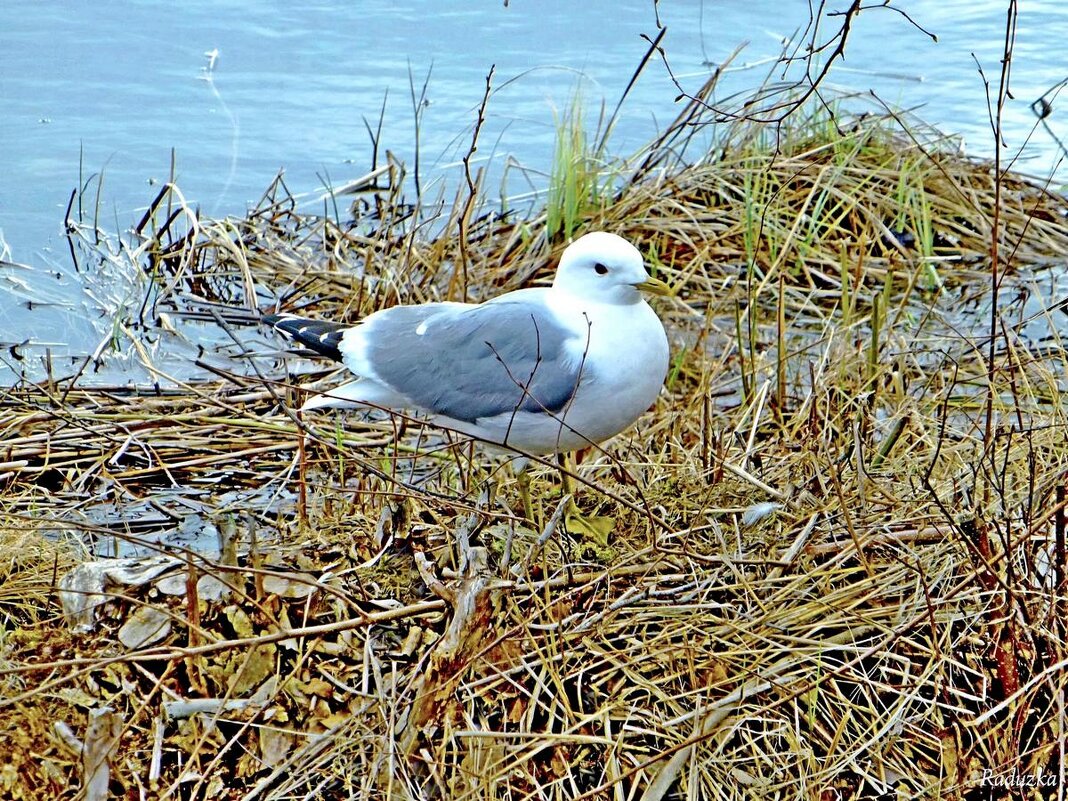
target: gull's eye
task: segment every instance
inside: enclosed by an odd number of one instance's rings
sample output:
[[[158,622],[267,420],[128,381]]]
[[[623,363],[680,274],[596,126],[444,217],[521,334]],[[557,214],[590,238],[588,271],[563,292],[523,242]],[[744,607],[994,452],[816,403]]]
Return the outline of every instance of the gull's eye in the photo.
[[[609,271],[608,267],[602,263],[598,262],[599,263],[595,263],[594,268],[598,275],[606,275]]]

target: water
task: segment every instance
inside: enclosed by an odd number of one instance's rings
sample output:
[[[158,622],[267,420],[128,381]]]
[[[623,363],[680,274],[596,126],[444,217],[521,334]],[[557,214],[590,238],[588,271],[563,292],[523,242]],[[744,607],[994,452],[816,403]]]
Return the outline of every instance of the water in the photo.
[[[46,346],[54,355],[90,353],[110,329],[108,304],[88,295],[82,278],[73,274],[63,234],[64,211],[74,187],[90,186],[85,211],[109,231],[127,230],[170,173],[173,151],[181,191],[209,215],[240,214],[282,168],[293,192],[310,194],[364,174],[372,164],[366,121],[376,128],[383,108],[381,144],[414,168],[416,148],[411,93],[428,86],[419,129],[419,167],[424,189],[457,177],[455,163],[466,150],[489,68],[495,64],[494,91],[481,139],[480,164],[490,166],[491,191],[512,197],[543,189],[554,137],[554,111],[565,109],[577,86],[593,120],[601,103],[614,106],[658,28],[652,0],[471,4],[371,0],[267,7],[249,0],[148,2],[0,5],[0,99],[5,114],[0,136],[0,257],[30,267],[0,266],[0,370],[38,372]],[[871,9],[857,18],[844,61],[833,70],[828,85],[853,91],[875,90],[887,103],[908,107],[947,132],[963,134],[969,152],[987,156],[994,152],[978,61],[997,90],[1007,2],[916,0],[898,5],[939,40],[936,44],[892,9]],[[720,96],[756,87],[786,38],[805,26],[809,3],[766,0],[660,3],[659,19],[669,30],[662,43],[673,74],[691,92],[741,43],[749,43],[725,83]],[[1016,154],[1037,124],[1029,104],[1068,75],[1062,47],[1068,27],[1068,6],[1050,0],[1025,3],[1017,32],[1005,154]],[[613,138],[613,152],[625,153],[639,147],[675,116],[678,90],[658,58],[643,73],[625,105]],[[1031,173],[1049,174],[1061,153],[1054,136],[1068,137],[1056,99],[1046,128],[1035,129],[1020,166]],[[205,73],[210,51],[219,52],[213,72]],[[829,17],[822,28],[830,33],[838,20]],[[99,185],[101,203],[90,203]],[[503,168],[517,162],[527,170]]]

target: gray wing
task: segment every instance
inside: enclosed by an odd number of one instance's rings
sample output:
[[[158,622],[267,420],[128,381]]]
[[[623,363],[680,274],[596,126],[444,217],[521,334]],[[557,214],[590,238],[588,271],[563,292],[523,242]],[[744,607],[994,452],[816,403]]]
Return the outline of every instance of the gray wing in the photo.
[[[367,359],[379,379],[423,409],[465,422],[521,410],[562,412],[578,385],[582,364],[568,357],[566,342],[573,336],[538,304],[505,301],[466,307],[437,304],[393,308],[366,322],[361,333]]]

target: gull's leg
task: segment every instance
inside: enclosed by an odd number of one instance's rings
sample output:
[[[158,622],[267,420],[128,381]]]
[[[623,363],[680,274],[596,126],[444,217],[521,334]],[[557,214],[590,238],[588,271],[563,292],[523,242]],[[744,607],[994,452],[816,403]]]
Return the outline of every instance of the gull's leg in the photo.
[[[530,492],[530,479],[529,474],[524,467],[517,475],[516,478],[520,493],[524,516],[531,524],[536,525]]]
[[[562,453],[558,453],[557,458],[559,464],[563,494],[571,496],[565,516],[565,527],[573,533],[578,534],[590,541],[596,546],[607,547],[609,537],[615,526],[615,518],[608,516],[583,515],[579,510],[575,500],[574,488],[571,479],[568,458]]]
[[[537,525],[534,514],[530,491],[530,477],[527,469],[531,461],[523,456],[510,461],[510,465],[519,488],[524,518],[533,525]]]

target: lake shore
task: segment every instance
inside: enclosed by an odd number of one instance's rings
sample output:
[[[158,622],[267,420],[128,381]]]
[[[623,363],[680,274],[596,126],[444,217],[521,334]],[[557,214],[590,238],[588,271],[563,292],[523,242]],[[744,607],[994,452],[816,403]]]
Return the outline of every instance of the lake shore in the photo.
[[[796,113],[780,126],[725,125],[708,153],[682,156],[705,111],[695,102],[643,153],[618,162],[563,127],[547,208],[523,216],[488,204],[476,172],[439,211],[406,198],[403,165],[385,158],[366,179],[324,198],[322,213],[301,214],[280,179],[244,219],[204,219],[167,185],[135,228],[135,242],[102,257],[132,288],[97,359],[131,359],[155,377],[148,384],[92,386],[92,364],[0,395],[0,539],[0,751],[10,755],[0,786],[12,798],[90,798],[94,781],[128,797],[533,798],[744,798],[756,795],[960,797],[987,784],[1064,775],[1058,752],[1065,657],[1064,365],[1059,303],[1068,243],[1068,200],[1034,180],[961,155],[953,139],[902,118]],[[574,468],[579,506],[617,521],[605,540],[564,532],[554,465],[534,465],[534,521],[524,519],[514,476],[464,440],[397,415],[295,415],[304,383],[330,377],[255,327],[258,313],[280,310],[353,322],[380,308],[435,299],[478,300],[548,279],[569,236],[607,229],[632,240],[673,295],[656,303],[672,344],[672,367],[656,408]],[[164,355],[185,350],[198,376],[170,376]],[[105,563],[85,545],[95,538],[123,559]],[[94,247],[91,225],[71,233]],[[195,352],[205,330],[216,347]]]

